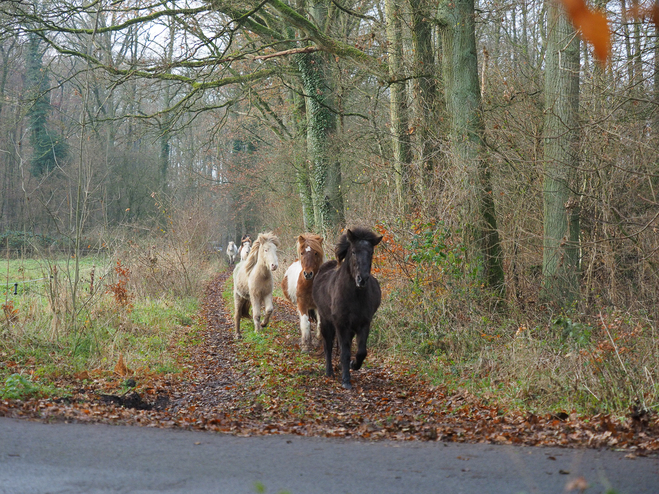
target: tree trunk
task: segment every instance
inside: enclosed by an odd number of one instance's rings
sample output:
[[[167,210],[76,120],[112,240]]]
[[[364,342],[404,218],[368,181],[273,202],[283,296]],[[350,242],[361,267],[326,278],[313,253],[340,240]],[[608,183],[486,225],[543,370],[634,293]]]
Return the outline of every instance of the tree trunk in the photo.
[[[409,0],[412,18],[411,22],[414,63],[413,68],[414,82],[413,86],[415,117],[414,124],[418,152],[415,158],[420,164],[421,182],[423,190],[427,190],[432,187],[442,187],[442,183],[435,183],[434,176],[441,163],[441,154],[438,144],[438,139],[442,132],[442,118],[445,113],[445,107],[439,93],[437,81],[441,79],[441,72],[435,61],[432,38],[432,28],[429,22],[430,16],[430,6],[428,0]]]
[[[396,0],[385,0],[386,31],[388,46],[388,56],[390,75],[392,82],[390,86],[390,129],[392,140],[397,201],[398,207],[405,212],[410,199],[410,167],[412,158],[407,111],[406,85],[403,76],[402,50],[401,15],[400,6]]]
[[[485,129],[481,109],[481,98],[478,71],[474,15],[474,0],[456,0],[442,4],[441,20],[445,62],[444,67],[446,77],[447,105],[452,121],[452,139],[455,158],[476,177],[475,193],[478,204],[478,215],[475,221],[477,238],[483,258],[484,276],[487,285],[503,296],[504,289],[504,274],[502,264],[502,255],[492,191],[491,174],[486,154],[484,133]]]
[[[161,191],[165,192],[168,188],[171,147],[170,141],[171,139],[171,133],[172,117],[169,111],[172,101],[172,88],[170,82],[165,82],[163,98],[163,110],[165,111],[160,122],[160,169]],[[174,22],[170,20],[169,29],[169,40],[166,54],[168,64],[171,64],[174,54],[175,33],[176,34]],[[166,71],[171,74],[171,68]]]
[[[323,53],[305,53],[298,58],[298,65],[302,78],[305,95],[307,122],[307,149],[310,166],[315,230],[321,232],[333,232],[345,223],[344,208],[341,186],[341,165],[332,151],[332,143],[336,130],[336,116],[333,111],[332,90],[329,80],[327,62]],[[323,26],[326,13],[325,5],[319,2],[310,10],[318,26]]]
[[[544,202],[543,299],[565,308],[577,299],[579,290],[578,280],[579,260],[579,217],[578,202],[572,193],[578,161],[579,54],[579,39],[575,35],[573,27],[558,3],[549,2],[548,9],[545,85],[544,164],[543,198]]]
[[[304,142],[307,131],[305,100],[296,91],[291,91],[291,100],[294,108],[295,132],[296,138],[293,143],[294,149],[294,162],[297,190],[301,200],[303,222],[305,231],[314,231],[315,223],[310,172],[309,162],[306,151],[299,143]]]

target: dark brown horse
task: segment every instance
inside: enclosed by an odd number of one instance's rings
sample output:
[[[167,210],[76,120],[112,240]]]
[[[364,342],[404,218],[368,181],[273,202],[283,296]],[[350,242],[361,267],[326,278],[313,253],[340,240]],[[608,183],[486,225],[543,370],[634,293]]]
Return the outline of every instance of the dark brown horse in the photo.
[[[363,228],[348,229],[340,238],[335,248],[336,261],[330,261],[323,264],[317,274],[313,286],[312,295],[318,311],[320,330],[324,340],[326,363],[326,376],[334,376],[331,358],[334,338],[337,334],[341,352],[342,384],[344,388],[351,390],[350,369],[359,370],[367,354],[366,345],[372,319],[380,304],[381,294],[379,283],[370,273],[374,248],[383,239],[371,231]],[[351,342],[357,336],[357,350],[355,360],[351,362]]]
[[[308,351],[312,349],[310,323],[316,321],[315,306],[312,296],[312,288],[315,275],[323,262],[324,256],[322,245],[323,239],[319,235],[311,234],[303,234],[297,238],[297,251],[299,259],[289,266],[281,284],[284,294],[288,300],[297,305],[300,320],[301,338],[301,346],[304,351]]]

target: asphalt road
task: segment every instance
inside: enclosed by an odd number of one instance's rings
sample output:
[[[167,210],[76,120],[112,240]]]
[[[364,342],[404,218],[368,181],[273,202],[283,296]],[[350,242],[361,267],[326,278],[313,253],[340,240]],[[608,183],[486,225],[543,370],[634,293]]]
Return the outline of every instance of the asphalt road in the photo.
[[[331,493],[479,493],[547,493],[580,492],[566,490],[569,483],[581,476],[588,484],[587,493],[604,493],[659,494],[659,458],[626,458],[624,452],[442,443],[363,442],[290,436],[239,437],[210,433],[135,427],[59,423],[47,424],[0,417],[0,493],[15,494],[48,493],[287,493],[296,494]]]

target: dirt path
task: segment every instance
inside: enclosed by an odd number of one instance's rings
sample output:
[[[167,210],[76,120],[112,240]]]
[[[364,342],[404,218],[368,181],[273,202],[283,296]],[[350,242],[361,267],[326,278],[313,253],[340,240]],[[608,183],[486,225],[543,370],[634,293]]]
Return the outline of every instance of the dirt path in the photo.
[[[654,453],[659,450],[659,426],[656,421],[643,418],[616,420],[608,416],[580,417],[573,415],[539,415],[504,410],[464,393],[448,395],[444,389],[432,386],[402,363],[389,361],[371,351],[363,369],[353,373],[353,390],[344,390],[338,381],[324,377],[324,364],[322,354],[307,356],[300,353],[297,319],[293,306],[280,299],[276,300],[272,327],[263,331],[269,350],[257,358],[246,351],[245,342],[234,343],[231,310],[223,301],[222,294],[228,274],[222,274],[208,286],[201,315],[205,324],[181,362],[187,371],[179,378],[156,376],[137,377],[135,392],[123,395],[107,393],[102,380],[83,387],[68,401],[34,400],[23,402],[0,402],[0,415],[48,420],[72,420],[209,430],[244,435],[289,433],[308,436],[344,437],[378,439],[473,442],[579,447],[612,447],[630,450],[631,455]]]

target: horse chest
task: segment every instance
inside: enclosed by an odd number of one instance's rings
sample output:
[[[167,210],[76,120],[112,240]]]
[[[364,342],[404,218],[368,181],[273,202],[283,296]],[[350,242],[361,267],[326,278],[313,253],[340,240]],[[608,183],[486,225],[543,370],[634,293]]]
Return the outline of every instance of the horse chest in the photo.
[[[273,288],[273,281],[271,273],[269,270],[254,270],[250,275],[251,279],[249,283],[253,290],[259,290],[264,293],[271,293]]]
[[[374,304],[373,293],[367,288],[362,290],[356,290],[349,292],[344,292],[333,297],[331,307],[334,318],[341,320],[346,324],[357,325],[370,322],[380,303]]]

